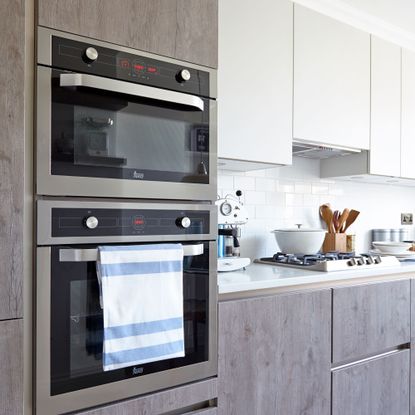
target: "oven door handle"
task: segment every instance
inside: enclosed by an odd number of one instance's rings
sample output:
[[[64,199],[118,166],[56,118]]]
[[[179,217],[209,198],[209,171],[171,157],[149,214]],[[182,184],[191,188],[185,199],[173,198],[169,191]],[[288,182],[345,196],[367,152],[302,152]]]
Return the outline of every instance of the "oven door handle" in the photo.
[[[72,73],[68,74],[60,74],[60,87],[84,87],[131,95],[148,98],[161,101],[184,105],[196,108],[202,112],[204,109],[204,103],[202,99],[196,96],[157,88],[128,82],[105,78],[92,75],[76,73]]]
[[[97,261],[98,253],[98,249],[72,249],[62,248],[59,252],[59,262],[93,262]],[[204,244],[196,244],[194,245],[183,245],[183,253],[185,257],[201,255],[204,253]]]

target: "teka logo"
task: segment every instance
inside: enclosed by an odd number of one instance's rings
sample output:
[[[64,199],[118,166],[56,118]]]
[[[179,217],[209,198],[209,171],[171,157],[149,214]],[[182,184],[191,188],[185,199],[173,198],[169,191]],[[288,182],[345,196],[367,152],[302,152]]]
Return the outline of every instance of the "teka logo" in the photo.
[[[132,369],[133,375],[139,375],[143,373],[143,367],[133,367],[133,371]]]
[[[143,179],[144,177],[144,173],[139,173],[141,172],[134,171],[133,174],[133,178],[136,179]]]

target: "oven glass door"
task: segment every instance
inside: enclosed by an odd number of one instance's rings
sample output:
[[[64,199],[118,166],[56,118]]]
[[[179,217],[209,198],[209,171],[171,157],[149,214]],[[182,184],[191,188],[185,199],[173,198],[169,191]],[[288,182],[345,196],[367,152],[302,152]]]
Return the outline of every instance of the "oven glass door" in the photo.
[[[183,93],[165,90],[91,75],[69,73],[52,69],[51,144],[51,174],[57,176],[65,176],[187,183],[196,183],[209,184],[209,155],[211,146],[209,138],[210,100]]]
[[[102,367],[103,314],[99,304],[99,294],[95,262],[61,262],[59,258],[59,250],[71,248],[77,249],[90,248],[92,246],[52,246],[51,252],[51,396],[135,377],[181,367],[207,361],[209,357],[209,243],[205,242],[203,255],[184,257],[183,287],[184,295],[184,315],[185,357],[166,360],[105,372]]]

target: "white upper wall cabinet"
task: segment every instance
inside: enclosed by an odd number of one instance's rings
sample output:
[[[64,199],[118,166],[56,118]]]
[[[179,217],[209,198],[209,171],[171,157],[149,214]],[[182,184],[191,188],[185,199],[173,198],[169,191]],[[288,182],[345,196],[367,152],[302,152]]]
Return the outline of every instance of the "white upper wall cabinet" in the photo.
[[[301,6],[295,4],[294,11],[294,138],[326,144],[362,149],[369,149],[370,127],[370,35],[345,24]]]
[[[233,161],[247,161],[267,164],[291,164],[292,132],[292,92],[293,4],[290,0],[219,0],[219,51],[218,74],[218,156],[228,162],[228,166],[219,167],[234,167]],[[238,163],[246,166],[241,168],[248,170],[255,164]]]
[[[401,176],[407,178],[415,178],[415,102],[415,52],[404,49],[402,51],[402,108],[401,141]]]
[[[400,177],[401,171],[401,85],[401,47],[372,36],[371,51],[371,129],[370,152],[370,174]]]

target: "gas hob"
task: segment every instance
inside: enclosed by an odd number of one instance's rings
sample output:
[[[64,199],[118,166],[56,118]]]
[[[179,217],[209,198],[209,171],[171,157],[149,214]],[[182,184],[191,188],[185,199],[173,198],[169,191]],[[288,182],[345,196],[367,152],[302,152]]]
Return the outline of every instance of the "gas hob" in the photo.
[[[399,260],[393,256],[384,256],[369,254],[363,254],[357,255],[354,253],[347,253],[331,252],[333,253],[310,255],[294,255],[281,253],[277,253],[272,257],[261,258],[254,261],[256,263],[296,268],[322,272],[344,271],[356,269],[371,269],[400,266]]]

